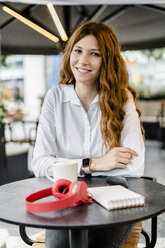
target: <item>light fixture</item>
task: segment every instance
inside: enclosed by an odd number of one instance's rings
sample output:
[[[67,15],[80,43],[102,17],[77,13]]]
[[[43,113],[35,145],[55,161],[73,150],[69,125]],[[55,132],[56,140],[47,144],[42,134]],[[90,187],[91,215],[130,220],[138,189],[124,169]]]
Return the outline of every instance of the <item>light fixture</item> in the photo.
[[[68,39],[68,38],[64,29],[62,25],[55,9],[52,3],[48,3],[47,6],[49,10],[51,15],[56,27],[57,27],[57,29],[60,35],[62,40],[65,41],[69,40]]]
[[[42,28],[38,25],[24,17],[15,11],[14,11],[6,6],[3,6],[2,9],[6,12],[14,17],[25,24],[33,29],[46,37],[54,42],[58,42],[59,40],[59,38]]]

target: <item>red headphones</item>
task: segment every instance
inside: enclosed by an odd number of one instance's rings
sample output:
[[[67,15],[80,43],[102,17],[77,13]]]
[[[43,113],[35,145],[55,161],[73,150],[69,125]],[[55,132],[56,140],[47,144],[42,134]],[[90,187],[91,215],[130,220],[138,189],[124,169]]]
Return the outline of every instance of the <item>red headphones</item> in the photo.
[[[52,187],[48,188],[42,190],[29,195],[25,200],[26,206],[27,211],[32,212],[40,213],[43,212],[53,211],[61,209],[68,207],[72,207],[80,205],[80,204],[89,202],[88,197],[87,186],[85,182],[83,181],[79,183],[77,181],[73,182],[72,182],[68,180],[61,179],[54,183]],[[34,203],[34,202],[38,200],[49,196],[53,195],[54,197],[60,199],[55,201],[50,202]]]

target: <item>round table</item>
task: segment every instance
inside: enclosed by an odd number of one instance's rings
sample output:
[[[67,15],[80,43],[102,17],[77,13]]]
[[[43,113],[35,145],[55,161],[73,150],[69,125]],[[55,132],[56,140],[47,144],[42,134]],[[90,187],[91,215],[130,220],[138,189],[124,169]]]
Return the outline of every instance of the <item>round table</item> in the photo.
[[[64,229],[70,230],[70,247],[75,247],[79,243],[78,247],[87,247],[87,230],[93,228],[95,229],[116,226],[131,223],[136,223],[136,222],[151,218],[153,219],[165,211],[165,186],[149,180],[144,179],[128,178],[128,184],[130,189],[145,196],[145,206],[118,210],[109,211],[105,209],[97,203],[87,204],[72,208],[68,208],[61,210],[46,213],[34,214],[27,212],[25,206],[25,198],[30,194],[34,192],[51,186],[53,184],[46,178],[31,178],[7,184],[0,187],[0,220],[3,221],[20,226],[21,236],[27,241],[25,236],[24,229],[26,227],[34,227],[50,229]],[[103,186],[107,185],[105,177],[92,177],[85,179],[88,187]],[[48,200],[52,200],[51,196]],[[80,178],[80,181],[84,179]]]

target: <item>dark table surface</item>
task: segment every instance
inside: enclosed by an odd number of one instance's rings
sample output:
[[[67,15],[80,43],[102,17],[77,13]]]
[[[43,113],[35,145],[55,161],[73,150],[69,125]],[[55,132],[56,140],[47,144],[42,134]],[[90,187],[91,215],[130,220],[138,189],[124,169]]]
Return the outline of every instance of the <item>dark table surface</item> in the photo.
[[[33,227],[44,228],[71,229],[86,229],[102,227],[108,227],[128,223],[132,223],[159,215],[165,211],[165,186],[155,182],[141,178],[139,179],[132,178],[128,179],[129,188],[132,190],[145,196],[145,200],[146,202],[144,207],[127,208],[127,209],[108,211],[96,203],[82,205],[77,207],[60,210],[52,212],[37,214],[33,214],[26,211],[25,204],[25,197],[34,192],[51,186],[53,184],[46,178],[31,178],[7,184],[0,187],[0,220],[13,224]],[[89,179],[85,179],[89,187],[102,186],[106,186],[106,178],[100,177],[96,177]],[[49,198],[50,201],[53,198]]]

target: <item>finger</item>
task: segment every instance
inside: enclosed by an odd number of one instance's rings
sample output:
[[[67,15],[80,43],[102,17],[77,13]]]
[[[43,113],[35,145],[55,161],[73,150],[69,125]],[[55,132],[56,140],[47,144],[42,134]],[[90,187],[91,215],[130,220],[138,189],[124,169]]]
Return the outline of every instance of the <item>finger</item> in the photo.
[[[130,160],[131,159],[133,155],[128,152],[120,152],[119,155],[121,158],[125,158]]]
[[[126,165],[130,162],[130,159],[123,158],[119,158],[118,162]]]
[[[119,147],[119,149],[118,150],[122,152],[126,152],[125,153],[127,152],[133,155],[138,156],[137,152],[134,150],[130,148],[126,147]]]
[[[126,168],[127,165],[119,162],[117,164],[117,168],[123,169]]]

